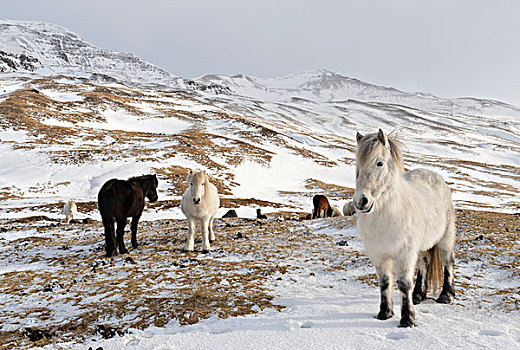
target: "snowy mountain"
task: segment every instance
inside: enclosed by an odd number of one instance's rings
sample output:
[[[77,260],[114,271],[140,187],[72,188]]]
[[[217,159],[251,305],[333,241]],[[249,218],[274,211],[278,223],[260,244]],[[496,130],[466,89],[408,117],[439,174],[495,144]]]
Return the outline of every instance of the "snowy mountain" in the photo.
[[[87,77],[93,81],[108,82],[115,81],[142,86],[197,89],[223,93],[229,93],[226,89],[210,84],[201,84],[175,76],[164,70],[129,53],[123,53],[100,49],[84,40],[76,34],[58,25],[40,22],[19,21],[5,20],[0,19],[0,72],[23,73],[33,73],[39,75],[66,75],[80,77]]]
[[[298,98],[323,103],[339,102],[349,100],[364,102],[400,105],[421,109],[431,112],[453,114],[508,116],[520,117],[520,108],[499,101],[468,98],[446,99],[426,93],[407,93],[391,87],[378,86],[325,70],[313,70],[300,72],[277,78],[258,78],[240,74],[232,76],[216,75],[208,75],[200,77],[197,81],[205,83],[212,83],[228,87],[240,95],[253,97],[264,100],[277,101],[287,101],[293,98]]]
[[[226,348],[385,348],[408,349],[420,343],[431,349],[467,346],[469,337],[475,346],[514,348],[519,344],[519,272],[518,210],[520,206],[520,109],[497,101],[473,99],[448,99],[373,85],[324,70],[301,72],[278,78],[212,75],[191,81],[176,77],[134,56],[99,49],[64,28],[50,24],[2,20],[0,24],[0,292],[0,348],[44,346],[48,349],[85,348],[83,341],[93,348],[185,348],[222,344]],[[401,140],[407,170],[423,166],[441,173],[452,190],[458,218],[455,278],[457,297],[455,305],[438,305],[429,300],[417,307],[417,329],[397,330],[397,320],[375,321],[378,295],[375,276],[355,227],[355,218],[300,220],[311,210],[313,194],[326,193],[333,205],[342,206],[355,191],[355,132],[372,132],[380,127]],[[103,183],[112,177],[123,178],[153,172],[159,177],[159,202],[147,204],[138,231],[139,247],[128,255],[105,260],[96,196]],[[206,167],[221,196],[221,208],[217,214],[215,250],[206,255],[181,251],[187,229],[179,205],[188,168]],[[80,213],[72,225],[61,224],[63,203],[75,199]],[[220,219],[231,207],[239,213],[240,219]],[[255,220],[257,207],[269,216],[267,221]]]
[[[519,165],[516,155],[520,150],[520,112],[518,108],[496,101],[472,99],[443,99],[428,94],[408,93],[392,88],[377,86],[324,70],[301,72],[278,78],[256,78],[243,75],[228,76],[212,75],[190,81],[174,76],[132,55],[98,49],[68,30],[52,24],[2,20],[0,24],[0,49],[4,73],[0,88],[6,107],[1,126],[20,129],[19,120],[22,115],[43,130],[68,127],[70,132],[80,135],[79,128],[86,128],[96,134],[105,128],[148,132],[152,138],[158,133],[183,134],[175,125],[186,125],[186,130],[205,133],[206,143],[197,142],[207,153],[208,160],[188,154],[183,156],[214,170],[224,178],[231,179],[230,193],[281,202],[286,200],[284,193],[300,193],[289,199],[303,209],[310,192],[308,182],[317,180],[353,188],[353,163],[356,131],[367,132],[380,128],[394,132],[404,145],[409,166],[427,166],[441,172],[451,182],[458,205],[471,207],[475,205],[510,210],[516,205],[519,183],[514,174]],[[288,162],[294,165],[294,174],[279,188],[269,179]],[[263,174],[254,189],[243,184],[253,164],[261,164],[255,174]],[[222,138],[238,146],[237,152],[226,151]],[[21,104],[16,114],[6,104],[14,100]],[[87,198],[96,190],[95,186],[80,196]],[[24,89],[32,89],[41,93],[28,95]],[[301,169],[313,169],[314,174],[307,174]],[[134,117],[138,119],[140,127],[136,129]],[[78,136],[77,145],[84,144]],[[454,164],[460,167],[454,172]]]

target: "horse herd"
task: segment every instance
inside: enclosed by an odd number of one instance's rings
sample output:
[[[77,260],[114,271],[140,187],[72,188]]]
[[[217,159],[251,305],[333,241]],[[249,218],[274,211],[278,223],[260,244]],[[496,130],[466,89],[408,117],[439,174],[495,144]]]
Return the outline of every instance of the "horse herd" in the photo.
[[[450,190],[441,176],[429,170],[419,169],[405,172],[399,143],[380,130],[376,133],[365,135],[357,134],[356,167],[356,189],[352,200],[344,206],[343,211],[347,216],[357,211],[357,228],[364,244],[365,252],[375,266],[380,290],[380,307],[376,319],[385,320],[393,316],[392,286],[395,278],[402,297],[400,327],[413,327],[415,323],[414,305],[426,300],[428,287],[435,292],[438,286],[442,285],[440,296],[435,300],[439,303],[450,303],[455,294],[453,283],[455,228],[455,219]],[[104,227],[106,256],[127,253],[123,239],[127,218],[131,216],[131,241],[133,249],[138,246],[136,238],[137,224],[143,210],[146,196],[152,203],[157,200],[157,175],[145,175],[124,180],[112,179],[104,184],[98,194],[98,204]],[[188,187],[182,198],[181,209],[188,221],[188,237],[184,250],[193,251],[196,222],[200,223],[202,234],[202,251],[207,252],[215,238],[213,221],[220,204],[217,189],[209,180],[205,170],[191,170],[187,178]],[[314,209],[311,218],[341,215],[338,209],[330,205],[325,196],[318,195],[313,198]],[[413,288],[413,275],[417,265],[416,283]]]

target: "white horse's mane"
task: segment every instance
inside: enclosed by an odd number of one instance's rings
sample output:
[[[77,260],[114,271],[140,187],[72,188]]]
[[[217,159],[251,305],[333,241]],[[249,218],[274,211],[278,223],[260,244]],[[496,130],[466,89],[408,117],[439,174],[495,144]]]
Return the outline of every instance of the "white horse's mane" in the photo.
[[[376,162],[376,158],[379,152],[377,152],[378,147],[386,147],[381,142],[379,138],[378,133],[373,133],[365,136],[360,140],[358,144],[357,157],[358,166],[361,167],[365,166],[367,164],[371,164]],[[400,149],[401,143],[398,141],[388,136],[386,139],[388,143],[387,147],[389,147],[391,156],[397,168],[403,170],[404,168],[404,163],[402,153]]]

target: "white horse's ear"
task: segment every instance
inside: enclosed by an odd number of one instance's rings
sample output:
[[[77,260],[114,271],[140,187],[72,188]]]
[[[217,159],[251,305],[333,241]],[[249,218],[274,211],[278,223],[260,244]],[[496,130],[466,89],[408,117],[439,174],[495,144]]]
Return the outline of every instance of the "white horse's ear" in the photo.
[[[358,132],[357,131],[356,138],[357,143],[359,143],[364,136]]]
[[[186,182],[189,183],[191,179],[192,173],[193,175],[193,170],[190,169],[186,179]]]
[[[379,129],[378,136],[379,141],[386,147],[388,144],[387,136],[386,136],[382,130],[383,129]]]

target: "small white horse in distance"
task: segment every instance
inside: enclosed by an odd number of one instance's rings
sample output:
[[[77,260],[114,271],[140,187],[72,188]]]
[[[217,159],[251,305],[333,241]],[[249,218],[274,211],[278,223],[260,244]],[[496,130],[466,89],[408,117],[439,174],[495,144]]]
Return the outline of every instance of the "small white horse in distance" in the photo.
[[[432,284],[434,290],[442,280],[441,260],[444,267],[442,290],[436,301],[440,303],[450,303],[455,293],[453,286],[455,219],[450,190],[441,176],[429,170],[421,169],[404,172],[402,155],[397,142],[390,138],[380,129],[378,133],[364,135],[357,133],[356,169],[356,189],[353,199],[354,205],[358,212],[357,225],[367,254],[376,268],[381,293],[380,310],[376,318],[384,320],[394,316],[392,298],[393,272],[396,273],[398,287],[402,294],[400,327],[413,327],[415,323],[415,314],[412,302],[417,304],[426,299],[428,284]],[[417,281],[412,294],[413,275],[416,264],[418,265]]]
[[[332,205],[331,204],[332,213],[332,217],[343,217],[344,215],[342,213],[336,206]]]
[[[215,240],[215,236],[213,228],[213,221],[220,204],[218,193],[216,186],[210,183],[205,170],[190,170],[187,179],[188,188],[183,196],[181,203],[181,210],[187,218],[188,224],[188,237],[187,242],[184,248],[185,251],[194,251],[194,245],[195,228],[196,220],[200,222],[202,237],[202,252],[207,253],[210,249],[210,243]]]
[[[63,210],[63,214],[65,215],[66,219],[66,223],[69,224],[69,223],[77,213],[77,207],[75,202],[73,201],[69,201],[64,205]]]
[[[343,215],[346,216],[350,216],[354,215],[356,211],[353,201],[349,201],[345,203],[343,207]]]

